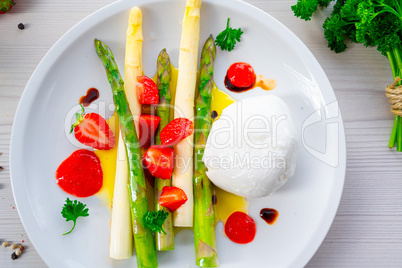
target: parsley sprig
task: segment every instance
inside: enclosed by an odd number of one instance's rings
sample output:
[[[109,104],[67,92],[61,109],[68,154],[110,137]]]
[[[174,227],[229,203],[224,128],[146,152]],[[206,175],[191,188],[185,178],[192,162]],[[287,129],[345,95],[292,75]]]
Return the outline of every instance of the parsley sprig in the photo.
[[[67,198],[63,208],[61,212],[62,216],[67,220],[65,221],[71,221],[75,222],[72,228],[69,232],[62,234],[66,235],[72,232],[76,225],[76,221],[78,217],[85,217],[89,216],[88,212],[89,208],[84,208],[87,206],[86,205],[76,200],[73,201],[68,198]]]
[[[235,46],[236,42],[240,42],[241,40],[241,36],[244,32],[240,29],[242,28],[236,29],[234,29],[230,27],[230,18],[228,18],[227,22],[227,26],[225,30],[218,34],[215,41],[215,44],[221,48],[222,50],[226,50],[231,51]]]
[[[379,52],[388,58],[392,72],[393,78],[402,77],[402,0],[337,0],[332,7],[332,11],[329,16],[323,22],[324,36],[327,40],[329,48],[337,53],[345,51],[350,40],[353,43],[360,43],[367,47],[371,46],[376,47]],[[291,7],[295,16],[305,20],[310,20],[313,13],[317,11],[319,7],[327,6],[332,0],[297,0],[296,4]],[[392,149],[396,143],[397,151],[402,151],[402,118],[396,112],[394,124],[388,146]]]
[[[318,7],[325,7],[329,5],[331,1],[335,1],[333,0],[311,0],[307,1],[303,0],[297,0],[297,4],[291,6],[292,11],[294,12],[295,16],[299,17],[304,20],[308,21],[311,20],[312,15],[317,11]]]
[[[148,211],[144,216],[144,218],[145,226],[150,228],[152,231],[153,232],[157,232],[166,234],[167,233],[163,230],[162,226],[164,222],[168,216],[168,213],[162,210],[160,210],[156,212]]]

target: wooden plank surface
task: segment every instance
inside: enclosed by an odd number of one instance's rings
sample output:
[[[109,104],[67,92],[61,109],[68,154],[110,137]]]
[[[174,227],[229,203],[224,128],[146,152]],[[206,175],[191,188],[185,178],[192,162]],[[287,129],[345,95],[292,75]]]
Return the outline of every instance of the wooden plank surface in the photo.
[[[347,52],[338,55],[330,51],[323,36],[322,23],[328,11],[319,11],[310,22],[301,21],[293,16],[290,7],[297,0],[246,0],[251,4],[269,13],[293,31],[309,48],[323,67],[336,93],[345,123],[348,157],[346,178],[344,192],[336,218],[324,242],[306,267],[402,267],[402,154],[388,149],[387,144],[394,118],[389,111],[389,105],[384,95],[384,86],[391,83],[392,78],[388,60],[372,48],[365,48],[360,45],[351,45]],[[17,105],[28,79],[41,59],[54,43],[70,28],[86,16],[114,0],[61,1],[39,0],[34,1],[16,0],[18,4],[8,14],[0,15],[0,153],[0,166],[5,167],[0,173],[0,241],[6,240],[20,243],[24,240],[26,251],[20,259],[11,262],[11,249],[0,249],[0,267],[45,267],[44,263],[33,247],[25,232],[15,208],[10,181],[8,158],[11,129]],[[26,24],[26,29],[22,31],[17,28],[19,22]]]

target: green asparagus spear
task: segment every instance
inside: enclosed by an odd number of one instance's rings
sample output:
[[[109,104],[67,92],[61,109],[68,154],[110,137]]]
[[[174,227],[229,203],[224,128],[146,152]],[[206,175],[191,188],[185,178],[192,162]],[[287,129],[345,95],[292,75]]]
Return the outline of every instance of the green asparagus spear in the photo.
[[[196,258],[196,264],[201,267],[215,267],[219,266],[219,262],[216,248],[215,233],[215,217],[212,200],[212,185],[206,174],[206,168],[202,160],[206,143],[210,130],[212,122],[211,113],[211,98],[213,83],[214,60],[216,55],[216,49],[212,34],[204,44],[201,54],[199,88],[198,96],[196,100],[195,139],[194,185],[194,239]]]
[[[157,115],[161,118],[156,138],[156,144],[161,145],[160,134],[161,130],[170,122],[170,102],[171,98],[170,94],[171,68],[170,59],[165,48],[160,53],[157,60],[157,85],[159,92],[159,104],[157,108]],[[163,210],[169,214],[162,226],[166,233],[155,233],[156,248],[160,251],[174,250],[174,240],[173,217],[169,209],[159,205],[159,200],[163,187],[167,186],[171,186],[171,179],[167,180],[155,178],[155,211]]]
[[[124,91],[124,84],[113,56],[112,52],[108,46],[99,40],[95,39],[95,45],[96,51],[105,68],[108,79],[112,89],[115,106],[119,119],[121,131],[126,150],[129,173],[129,186],[130,203],[137,262],[137,267],[142,268],[152,268],[158,266],[155,246],[151,230],[144,227],[144,217],[148,210],[146,191],[146,185],[143,170],[141,163],[141,153],[133,120]]]

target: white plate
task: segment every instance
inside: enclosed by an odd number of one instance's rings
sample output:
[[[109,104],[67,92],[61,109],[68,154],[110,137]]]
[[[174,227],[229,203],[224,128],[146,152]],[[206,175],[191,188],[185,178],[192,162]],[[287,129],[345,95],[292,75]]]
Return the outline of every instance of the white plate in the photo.
[[[67,196],[55,183],[55,171],[59,164],[78,147],[67,140],[65,121],[68,126],[72,110],[88,87],[97,87],[100,91],[100,99],[93,105],[100,113],[104,112],[101,104],[112,104],[111,91],[102,65],[96,55],[93,43],[94,38],[99,38],[110,46],[122,71],[124,57],[125,35],[129,10],[134,5],[140,6],[143,12],[144,41],[143,60],[145,74],[152,76],[155,72],[155,63],[157,55],[162,48],[166,47],[176,67],[181,31],[181,22],[185,7],[185,0],[159,1],[155,0],[117,1],[92,14],[66,33],[52,48],[38,66],[27,85],[19,105],[12,133],[10,162],[14,195],[22,221],[33,244],[46,263],[52,267],[99,267],[120,266],[135,267],[135,258],[122,262],[108,259],[109,231],[109,212],[96,197],[83,199],[90,209],[90,217],[80,218],[73,234],[61,236],[70,226],[61,216],[60,211]],[[224,75],[229,65],[237,60],[250,63],[258,73],[277,80],[279,86],[269,93],[258,89],[234,95],[237,99],[264,94],[275,94],[283,98],[290,107],[300,134],[300,152],[295,175],[285,186],[268,198],[251,201],[250,213],[257,223],[257,235],[252,243],[245,245],[234,244],[223,235],[221,223],[217,228],[217,243],[221,267],[301,267],[307,263],[322,242],[334,218],[342,193],[345,171],[346,155],[343,123],[333,90],[325,74],[312,54],[298,38],[284,26],[269,15],[241,1],[223,0],[217,1],[205,0],[202,7],[200,42],[204,42],[211,32],[215,37],[224,27],[228,17],[232,18],[232,27],[242,27],[245,33],[242,40],[231,53],[218,51],[215,78],[218,87],[223,88]],[[177,235],[176,249],[172,252],[158,254],[160,267],[195,267],[192,233],[184,230]],[[259,216],[259,210],[266,207],[274,208],[279,211],[279,217],[275,225],[269,226]]]

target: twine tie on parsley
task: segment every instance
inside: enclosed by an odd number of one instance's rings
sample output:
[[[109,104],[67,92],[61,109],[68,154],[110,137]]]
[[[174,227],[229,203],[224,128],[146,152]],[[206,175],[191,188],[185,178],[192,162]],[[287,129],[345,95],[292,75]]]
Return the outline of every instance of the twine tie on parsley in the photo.
[[[389,100],[389,101],[392,105],[391,107],[391,111],[394,115],[401,116],[402,116],[402,85],[400,86],[396,86],[399,81],[401,81],[401,77],[396,77],[393,83],[385,88],[386,93],[385,94]]]

